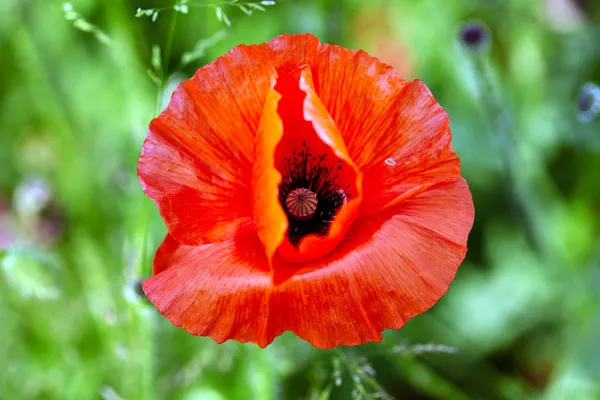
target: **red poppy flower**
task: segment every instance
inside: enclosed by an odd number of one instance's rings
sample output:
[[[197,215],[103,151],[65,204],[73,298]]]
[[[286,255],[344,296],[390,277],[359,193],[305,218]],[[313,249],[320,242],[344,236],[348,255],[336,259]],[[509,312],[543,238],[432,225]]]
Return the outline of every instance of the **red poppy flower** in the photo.
[[[461,178],[459,161],[452,149],[448,116],[421,81],[405,82],[388,66],[365,53],[320,43],[314,36],[280,36],[265,44],[237,47],[201,69],[176,89],[167,108],[151,123],[138,165],[138,173],[145,193],[156,202],[169,232],[154,257],[153,276],[142,283],[147,297],[168,320],[195,335],[209,336],[219,343],[229,339],[266,345],[288,329],[319,348],[379,341],[383,330],[402,327],[407,320],[429,309],[446,291],[466,253],[466,240],[475,215],[467,183]]]

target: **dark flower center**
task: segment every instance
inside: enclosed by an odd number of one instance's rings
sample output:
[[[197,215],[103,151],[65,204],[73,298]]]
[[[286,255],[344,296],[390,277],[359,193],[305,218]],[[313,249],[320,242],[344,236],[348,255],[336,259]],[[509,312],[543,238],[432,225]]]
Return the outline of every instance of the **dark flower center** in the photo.
[[[304,236],[311,234],[326,236],[338,211],[350,196],[347,192],[348,188],[342,189],[338,183],[339,173],[343,168],[342,160],[335,161],[332,166],[327,161],[327,154],[313,155],[304,141],[302,149],[293,151],[291,157],[284,159],[285,163],[282,173],[282,179],[279,189],[279,200],[288,218],[288,228],[287,235],[292,244],[297,245]]]

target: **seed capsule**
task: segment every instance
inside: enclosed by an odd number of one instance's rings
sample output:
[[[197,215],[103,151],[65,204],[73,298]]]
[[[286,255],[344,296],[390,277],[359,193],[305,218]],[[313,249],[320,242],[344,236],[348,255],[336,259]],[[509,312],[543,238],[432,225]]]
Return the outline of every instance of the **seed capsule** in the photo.
[[[289,212],[295,219],[303,221],[311,219],[315,213],[318,204],[318,200],[316,194],[310,190],[305,188],[298,188],[289,193],[286,199],[286,205]]]

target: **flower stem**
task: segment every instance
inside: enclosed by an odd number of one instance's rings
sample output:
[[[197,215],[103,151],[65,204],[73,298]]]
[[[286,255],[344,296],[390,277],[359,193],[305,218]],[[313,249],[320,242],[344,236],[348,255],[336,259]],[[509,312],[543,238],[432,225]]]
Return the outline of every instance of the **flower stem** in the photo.
[[[171,53],[172,45],[174,37],[175,30],[178,11],[171,10],[172,15],[171,17],[167,39],[165,46],[165,50],[163,55],[162,70],[161,82],[158,88],[157,92],[155,108],[155,115],[158,115],[160,112],[163,93],[167,84],[169,76],[169,64]]]
[[[169,62],[174,35],[177,17],[178,12],[172,10],[172,15],[169,27],[168,35],[166,44],[165,48],[163,66],[163,85],[167,81],[168,75],[167,71],[168,71]]]
[[[500,159],[504,184],[523,227],[527,239],[531,247],[538,252],[542,249],[540,239],[536,233],[536,219],[526,195],[520,186],[518,173],[519,169],[517,158],[517,150],[512,132],[513,128],[513,122],[503,99],[501,92],[496,84],[489,61],[484,54],[470,54],[475,74],[476,82],[486,118],[492,138],[498,146],[498,155]]]

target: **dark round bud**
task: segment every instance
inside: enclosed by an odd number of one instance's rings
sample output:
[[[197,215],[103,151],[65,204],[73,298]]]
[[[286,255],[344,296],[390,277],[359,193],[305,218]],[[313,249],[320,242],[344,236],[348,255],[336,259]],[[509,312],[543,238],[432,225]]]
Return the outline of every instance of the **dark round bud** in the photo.
[[[487,27],[483,23],[477,22],[469,22],[462,27],[459,33],[459,39],[461,44],[468,50],[478,52],[484,50],[489,44],[489,32]]]
[[[584,84],[579,91],[577,102],[578,110],[578,117],[581,122],[586,123],[590,122],[596,118],[600,112],[600,86],[589,81],[588,83]]]

